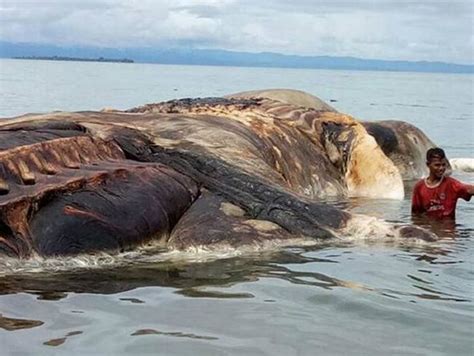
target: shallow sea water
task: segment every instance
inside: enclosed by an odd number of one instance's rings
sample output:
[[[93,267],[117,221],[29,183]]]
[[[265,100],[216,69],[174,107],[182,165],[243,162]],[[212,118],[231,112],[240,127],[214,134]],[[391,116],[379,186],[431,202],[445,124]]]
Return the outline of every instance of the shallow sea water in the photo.
[[[376,239],[366,236],[258,251],[198,251],[186,254],[166,253],[156,246],[118,256],[99,255],[57,260],[20,261],[0,259],[0,354],[79,354],[102,355],[134,354],[191,355],[302,355],[329,354],[470,355],[474,353],[474,204],[459,201],[456,224],[449,226],[425,225],[444,237],[436,243]],[[184,66],[168,66],[144,64],[91,63],[0,60],[0,118],[32,112],[86,110],[112,107],[121,109],[179,97],[218,96],[238,91],[265,88],[293,88],[307,91],[322,98],[341,111],[366,120],[396,118],[411,122],[422,129],[452,157],[474,157],[474,77],[469,75]],[[352,199],[333,203],[357,213],[362,213],[396,222],[410,223],[409,200],[413,182],[407,182],[405,200]],[[456,172],[455,176],[466,182],[474,183],[474,174]]]

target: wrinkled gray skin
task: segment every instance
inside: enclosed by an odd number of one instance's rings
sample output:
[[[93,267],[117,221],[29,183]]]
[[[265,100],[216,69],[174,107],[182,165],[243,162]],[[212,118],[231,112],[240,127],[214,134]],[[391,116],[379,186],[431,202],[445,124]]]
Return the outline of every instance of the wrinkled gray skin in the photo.
[[[386,120],[387,121],[367,122],[362,122],[368,133],[372,135],[387,156],[392,160],[399,170],[404,180],[415,180],[427,175],[428,171],[426,164],[426,151],[431,148],[435,147],[435,144],[418,128],[408,123],[402,121]]]

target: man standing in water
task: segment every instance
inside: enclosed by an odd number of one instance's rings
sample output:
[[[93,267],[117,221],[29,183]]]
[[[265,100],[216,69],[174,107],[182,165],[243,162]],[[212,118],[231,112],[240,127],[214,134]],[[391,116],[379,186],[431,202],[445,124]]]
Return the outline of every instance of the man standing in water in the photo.
[[[437,219],[448,218],[455,218],[455,213],[456,205],[458,198],[462,198],[468,202],[474,193],[474,185],[464,184],[453,178],[445,176],[447,161],[444,151],[440,148],[430,148],[426,154],[426,163],[429,169],[429,176],[417,182],[414,188],[412,199],[412,214],[425,214],[429,217]]]

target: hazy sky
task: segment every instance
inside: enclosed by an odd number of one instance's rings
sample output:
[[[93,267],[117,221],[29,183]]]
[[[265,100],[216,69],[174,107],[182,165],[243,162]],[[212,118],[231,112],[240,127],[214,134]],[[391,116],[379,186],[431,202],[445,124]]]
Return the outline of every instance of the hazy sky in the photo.
[[[470,64],[474,64],[474,0],[396,0],[350,0],[148,0],[0,0],[0,40],[14,42],[34,42],[65,45],[82,45],[108,47],[175,47],[214,48],[253,52],[275,52],[287,54],[352,56],[366,58],[416,60],[435,60]]]

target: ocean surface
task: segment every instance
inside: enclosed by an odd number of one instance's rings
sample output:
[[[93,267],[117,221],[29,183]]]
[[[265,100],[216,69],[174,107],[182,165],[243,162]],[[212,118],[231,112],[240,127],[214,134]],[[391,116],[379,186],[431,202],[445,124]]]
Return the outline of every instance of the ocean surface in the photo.
[[[44,354],[115,355],[128,354],[195,355],[474,355],[474,202],[459,201],[456,224],[448,226],[425,225],[443,237],[436,242],[384,240],[366,236],[265,250],[180,253],[149,249],[130,252],[117,256],[102,255],[46,260],[19,261],[0,258],[0,355]],[[34,112],[96,110],[107,107],[122,109],[175,98],[218,96],[240,91],[268,88],[291,88],[311,92],[341,111],[364,120],[395,119],[407,121],[419,127],[451,157],[474,157],[474,75],[456,74],[247,68],[108,63],[2,60],[0,64],[0,119]],[[410,223],[409,202],[413,182],[407,182],[405,200],[350,199],[336,203],[349,210],[396,222]],[[454,177],[474,184],[474,173],[454,172]]]

